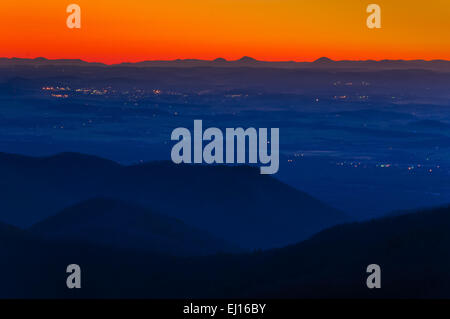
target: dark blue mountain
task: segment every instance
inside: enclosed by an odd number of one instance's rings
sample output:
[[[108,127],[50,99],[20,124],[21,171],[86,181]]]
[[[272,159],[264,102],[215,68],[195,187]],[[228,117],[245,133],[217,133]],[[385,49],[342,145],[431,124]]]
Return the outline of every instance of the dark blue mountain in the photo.
[[[131,202],[150,209],[155,212],[180,219],[188,225],[207,231],[214,236],[243,248],[262,248],[279,247],[302,240],[325,228],[349,220],[344,214],[301,192],[271,177],[259,174],[259,169],[247,167],[176,165],[170,162],[155,162],[132,166],[122,166],[114,162],[91,156],[71,153],[66,153],[46,158],[36,158],[5,154],[0,154],[0,220],[21,227],[28,227],[48,217],[55,215],[65,208],[91,198],[100,197]]]
[[[284,248],[257,253],[184,258],[113,249],[107,246],[89,245],[85,243],[50,241],[4,226],[0,227],[0,253],[3,258],[0,267],[3,282],[0,286],[0,297],[15,298],[166,298],[261,297],[284,298],[315,297],[350,298],[449,298],[450,276],[450,256],[448,249],[450,242],[450,206],[437,209],[361,223],[346,224],[328,229],[301,243]],[[65,268],[73,262],[82,266],[82,290],[70,290],[65,287]],[[366,287],[366,266],[374,263],[381,266],[381,289],[371,290]]]
[[[44,238],[65,242],[69,241],[78,242],[83,242],[100,245],[105,245],[120,249],[127,249],[148,252],[157,252],[172,255],[204,255],[228,252],[239,252],[238,248],[217,239],[205,232],[195,229],[176,219],[155,213],[148,209],[132,204],[120,201],[99,198],[86,201],[65,209],[60,213],[32,226],[29,231]]]

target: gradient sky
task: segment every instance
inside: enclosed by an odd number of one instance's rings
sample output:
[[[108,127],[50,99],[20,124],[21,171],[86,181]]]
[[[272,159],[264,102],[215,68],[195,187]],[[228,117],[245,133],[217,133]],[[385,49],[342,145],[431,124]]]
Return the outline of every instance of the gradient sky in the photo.
[[[131,62],[146,60],[188,58],[213,59],[217,57],[236,59],[246,55],[263,60],[276,61],[283,60],[310,61],[322,56],[337,59],[450,59],[450,0],[375,0],[371,1],[351,0],[66,0],[16,0],[2,2],[0,9],[0,57],[18,57],[77,58],[108,63]],[[69,30],[66,25],[66,6],[72,3],[80,4],[82,11],[82,30]],[[369,3],[378,3],[382,9],[382,29],[371,30],[366,27],[367,14],[365,9]]]

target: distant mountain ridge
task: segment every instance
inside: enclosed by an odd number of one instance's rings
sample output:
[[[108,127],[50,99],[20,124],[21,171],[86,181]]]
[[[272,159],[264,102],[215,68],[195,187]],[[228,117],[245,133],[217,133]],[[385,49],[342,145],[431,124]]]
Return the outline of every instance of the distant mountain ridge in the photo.
[[[30,59],[22,58],[0,58],[0,67],[19,66],[46,66],[50,65],[61,66],[90,66],[113,67],[121,66],[140,67],[236,67],[269,68],[306,69],[371,70],[390,70],[421,69],[442,72],[450,72],[450,60],[381,60],[377,61],[373,60],[345,60],[335,61],[325,57],[318,58],[317,60],[310,62],[280,61],[263,61],[245,56],[239,59],[231,61],[223,58],[218,58],[211,60],[189,59],[163,60],[153,60],[137,62],[125,62],[117,64],[109,65],[97,62],[88,62],[78,59],[51,59],[41,58]]]

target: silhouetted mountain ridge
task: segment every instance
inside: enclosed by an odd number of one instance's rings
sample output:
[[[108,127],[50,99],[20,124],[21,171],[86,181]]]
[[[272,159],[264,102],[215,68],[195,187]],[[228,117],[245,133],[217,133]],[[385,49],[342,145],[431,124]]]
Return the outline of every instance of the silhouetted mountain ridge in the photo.
[[[172,255],[204,255],[228,252],[236,252],[240,250],[225,243],[204,232],[188,226],[179,220],[158,214],[134,204],[110,199],[96,198],[68,207],[58,214],[50,217],[32,226],[29,231],[46,239],[69,241],[77,241],[100,245],[108,245],[115,248],[149,252],[155,252]]]
[[[450,206],[400,216],[384,218],[367,222],[346,224],[330,228],[303,242],[284,248],[251,254],[229,255],[190,258],[168,257],[152,254],[138,254],[97,246],[73,243],[46,242],[38,240],[12,240],[0,242],[0,255],[8,257],[8,263],[0,263],[0,273],[8,275],[0,286],[0,296],[46,298],[50,297],[69,298],[236,298],[244,297],[257,298],[265,297],[278,298],[314,298],[321,297],[344,298],[448,298],[450,284],[448,247],[450,243]],[[83,288],[79,290],[67,290],[64,284],[64,270],[67,265],[75,261],[83,268]],[[381,289],[369,290],[366,285],[366,266],[375,263],[381,266]]]
[[[18,65],[23,66],[82,66],[94,66],[107,68],[120,66],[141,67],[240,67],[245,66],[261,68],[291,68],[295,69],[300,68],[308,68],[347,69],[370,70],[376,71],[390,69],[424,69],[442,72],[450,72],[450,61],[441,59],[429,60],[381,60],[377,61],[373,60],[345,60],[335,61],[326,57],[319,58],[312,62],[278,61],[280,62],[258,60],[247,56],[245,56],[237,60],[231,61],[220,58],[211,60],[191,59],[159,60],[151,60],[132,63],[126,62],[118,64],[108,65],[96,62],[88,62],[77,59],[54,59],[54,60],[42,58],[31,59],[19,58],[0,58],[0,67],[6,67]]]
[[[50,216],[55,215],[65,208],[82,201],[97,197],[109,198],[134,203],[165,215],[176,218],[198,229],[206,230],[216,237],[243,248],[261,248],[278,247],[304,239],[322,229],[349,220],[344,214],[301,192],[269,176],[260,175],[259,169],[249,167],[178,165],[168,162],[154,162],[131,166],[122,166],[116,163],[95,157],[70,153],[66,153],[50,157],[34,158],[14,155],[0,154],[0,172],[3,182],[0,186],[1,211],[0,220],[22,227],[28,227]]]

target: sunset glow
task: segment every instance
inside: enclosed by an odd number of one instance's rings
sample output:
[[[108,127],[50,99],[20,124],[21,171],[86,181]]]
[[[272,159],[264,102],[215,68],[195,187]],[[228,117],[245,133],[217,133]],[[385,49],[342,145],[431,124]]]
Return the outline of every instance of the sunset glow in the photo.
[[[324,0],[313,1],[293,0],[171,0],[164,1],[120,0],[43,0],[39,1],[24,0],[2,2],[0,24],[1,57],[43,58],[72,58],[109,63],[132,62],[147,60],[167,60],[181,58],[213,59],[218,57],[237,59],[245,55],[261,60],[276,61],[282,60],[309,61],[325,56],[336,60],[395,59],[450,59],[450,0],[421,1],[417,0],[376,0],[382,9],[382,29],[369,30],[366,25],[366,6],[374,2],[355,0],[336,1]],[[66,28],[66,6],[76,2],[82,9],[82,28],[78,30]]]

